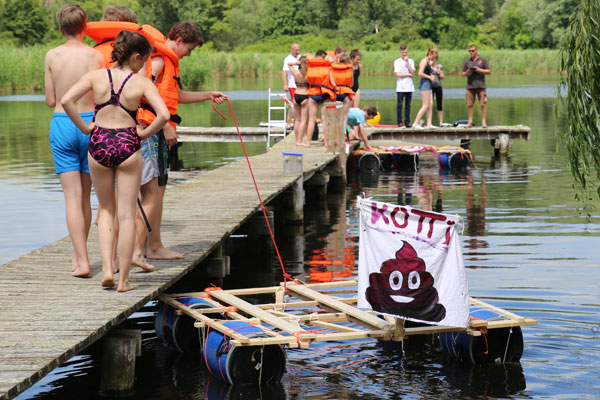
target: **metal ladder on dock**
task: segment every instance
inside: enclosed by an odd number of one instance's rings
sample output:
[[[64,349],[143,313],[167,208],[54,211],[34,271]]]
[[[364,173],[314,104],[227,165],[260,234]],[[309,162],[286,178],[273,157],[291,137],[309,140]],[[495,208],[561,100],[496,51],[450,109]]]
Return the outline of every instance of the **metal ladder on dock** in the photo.
[[[285,138],[286,134],[287,114],[287,107],[293,105],[287,98],[285,92],[275,92],[269,87],[268,94],[268,111],[267,134],[267,152],[270,148],[271,142],[274,138]],[[283,115],[283,119],[276,119],[277,116],[281,116],[281,112]],[[279,101],[281,101],[283,105],[280,105]]]

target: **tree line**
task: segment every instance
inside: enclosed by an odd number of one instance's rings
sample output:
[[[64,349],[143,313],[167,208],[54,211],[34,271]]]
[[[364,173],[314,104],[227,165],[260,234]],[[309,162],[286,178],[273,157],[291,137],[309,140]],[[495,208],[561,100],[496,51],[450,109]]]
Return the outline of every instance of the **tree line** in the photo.
[[[201,26],[206,42],[205,49],[223,51],[281,52],[288,50],[292,41],[301,42],[302,50],[311,51],[324,47],[332,48],[337,44],[368,50],[396,50],[401,42],[413,48],[422,49],[434,44],[443,49],[465,49],[471,42],[483,48],[528,49],[533,48],[558,48],[571,19],[580,4],[578,0],[311,0],[84,0],[75,2],[84,8],[92,21],[100,19],[105,6],[116,3],[130,7],[138,14],[140,23],[150,23],[166,34],[172,24],[181,19],[193,20]],[[61,39],[55,20],[56,12],[64,2],[55,0],[0,0],[0,41],[17,46],[49,43]]]

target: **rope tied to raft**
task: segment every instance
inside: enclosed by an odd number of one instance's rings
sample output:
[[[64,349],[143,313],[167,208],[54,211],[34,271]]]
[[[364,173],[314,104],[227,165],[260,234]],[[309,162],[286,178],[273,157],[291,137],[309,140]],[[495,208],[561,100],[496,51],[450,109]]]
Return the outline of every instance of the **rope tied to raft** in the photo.
[[[486,349],[484,353],[482,354],[487,355],[489,352],[489,346],[486,333],[487,333],[487,328],[477,327],[475,329],[479,330],[484,338],[486,346]],[[481,318],[471,316],[470,319],[471,320],[478,320],[483,321],[483,319]]]
[[[284,287],[289,296],[289,293],[287,287],[287,279],[299,284],[301,283],[299,282],[286,272],[281,256],[268,218],[266,209],[264,205],[248,155],[245,146],[233,109],[229,100],[229,98],[226,98],[227,103],[242,147],[253,182],[260,204],[270,236],[274,246],[281,268],[284,280]],[[214,98],[211,103],[213,109],[225,120],[228,119],[216,108]]]

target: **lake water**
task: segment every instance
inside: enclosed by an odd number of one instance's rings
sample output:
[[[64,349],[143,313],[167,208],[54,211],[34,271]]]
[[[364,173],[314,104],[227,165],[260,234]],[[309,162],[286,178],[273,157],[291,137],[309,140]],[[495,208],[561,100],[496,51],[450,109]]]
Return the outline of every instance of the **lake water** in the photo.
[[[488,124],[523,124],[533,128],[529,142],[516,140],[507,157],[495,159],[489,141],[474,141],[471,148],[476,166],[460,174],[443,172],[433,163],[422,162],[418,174],[389,171],[380,174],[353,176],[345,189],[328,195],[326,200],[306,202],[303,235],[305,247],[302,262],[289,273],[306,280],[338,279],[355,274],[355,269],[333,270],[311,267],[308,262],[317,254],[335,260],[346,247],[357,256],[358,216],[354,199],[363,192],[377,200],[395,203],[399,200],[416,206],[441,205],[444,212],[461,215],[465,220],[462,241],[470,294],[495,305],[539,321],[537,325],[523,327],[525,349],[520,363],[468,367],[444,355],[435,336],[408,339],[403,350],[367,340],[312,345],[310,350],[288,350],[287,370],[280,385],[261,387],[227,387],[210,377],[195,358],[174,354],[159,345],[152,326],[153,304],[137,314],[127,323],[144,329],[144,352],[138,359],[134,399],[309,399],[484,398],[488,397],[586,399],[600,398],[600,291],[597,284],[600,278],[600,220],[597,209],[580,210],[574,196],[564,154],[558,147],[554,113],[555,79],[548,76],[490,76],[489,83]],[[61,189],[53,167],[47,136],[51,111],[38,98],[6,97],[0,99],[0,219],[0,265],[67,235]],[[94,346],[86,353],[73,358],[18,398],[23,399],[96,398],[99,387],[99,357]],[[234,80],[219,83],[219,88],[229,94],[240,126],[254,126],[267,117],[266,87],[279,85],[279,79],[253,81],[249,86]],[[184,169],[211,169],[241,157],[242,153],[238,144],[188,144],[181,146],[179,153]],[[232,275],[223,282],[224,288],[271,285],[281,280],[279,267],[269,259],[262,265],[248,265],[246,255],[233,256]],[[380,109],[383,124],[395,124],[394,78],[361,78],[362,104],[374,104]],[[466,118],[462,78],[450,77],[445,83],[445,119],[451,121]],[[228,125],[206,104],[182,106],[184,126]],[[296,231],[276,226],[279,247],[292,265]],[[264,144],[247,145],[252,154],[264,151]],[[413,116],[420,106],[420,101],[413,101]]]

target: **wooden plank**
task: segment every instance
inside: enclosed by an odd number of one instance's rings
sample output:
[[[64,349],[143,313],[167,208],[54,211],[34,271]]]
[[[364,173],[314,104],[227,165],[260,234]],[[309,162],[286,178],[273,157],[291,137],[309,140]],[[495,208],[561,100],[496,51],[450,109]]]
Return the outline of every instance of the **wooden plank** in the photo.
[[[346,313],[349,319],[367,327],[382,330],[389,330],[393,329],[393,325],[386,321],[366,312],[360,310],[347,304],[320,293],[303,285],[289,284],[287,288],[301,298],[306,298],[317,301],[323,307]]]
[[[292,335],[303,332],[304,330],[289,322],[279,318],[243,300],[236,297],[225,291],[220,290],[210,291],[210,296],[223,303],[229,304],[244,312],[245,312],[279,329]],[[311,335],[307,335],[306,338],[309,339]]]

